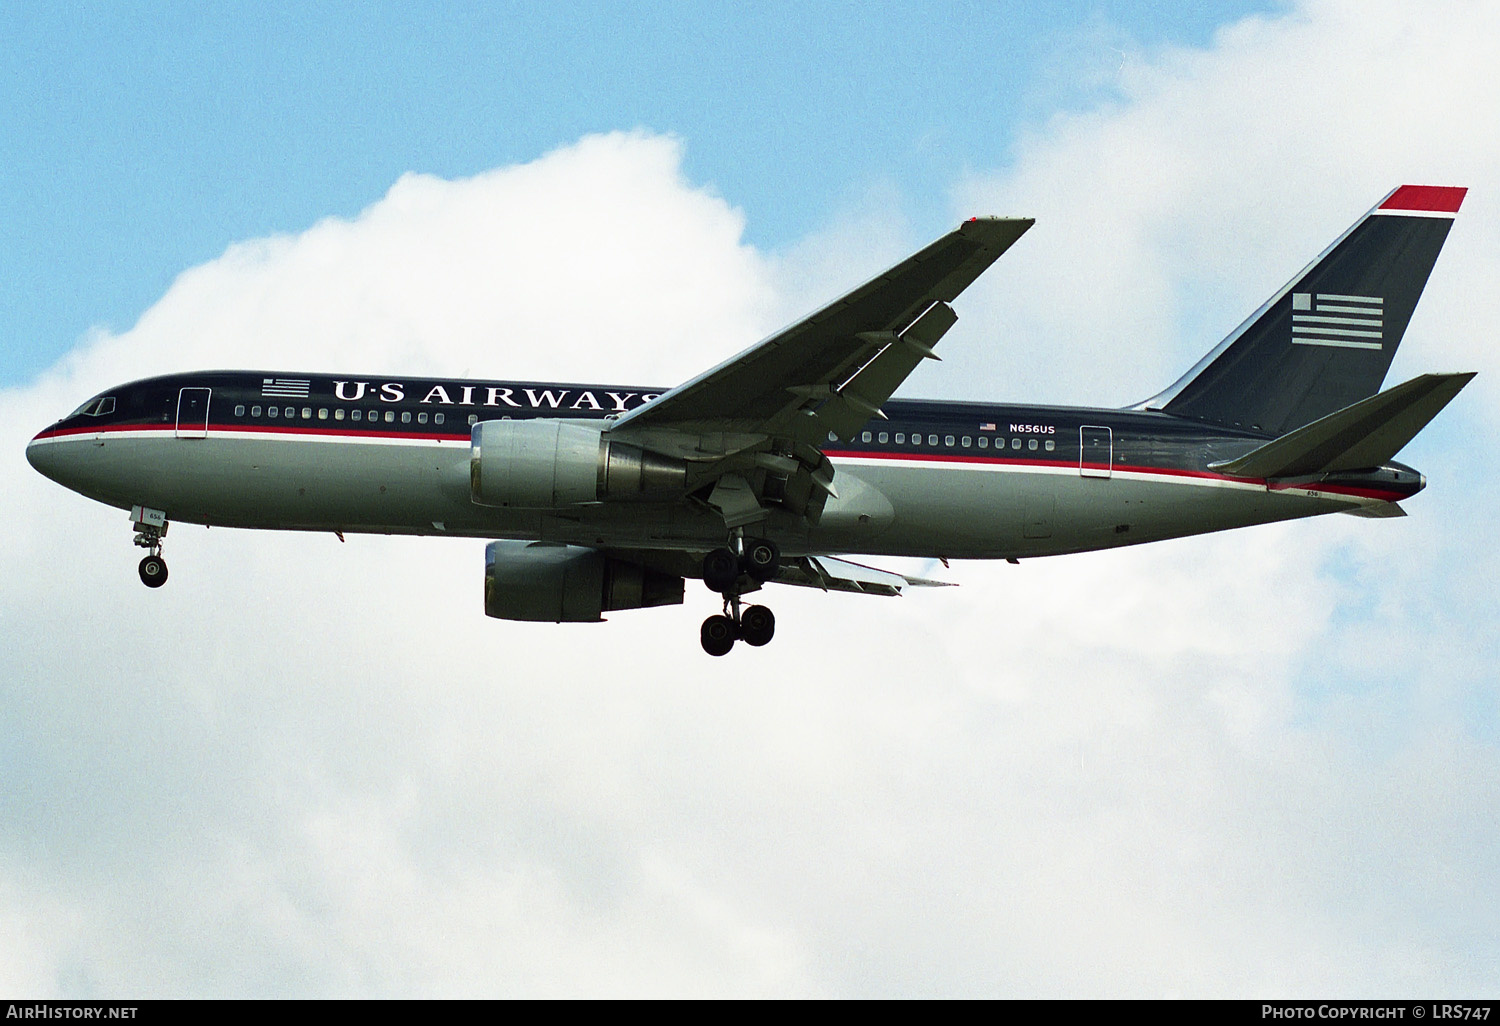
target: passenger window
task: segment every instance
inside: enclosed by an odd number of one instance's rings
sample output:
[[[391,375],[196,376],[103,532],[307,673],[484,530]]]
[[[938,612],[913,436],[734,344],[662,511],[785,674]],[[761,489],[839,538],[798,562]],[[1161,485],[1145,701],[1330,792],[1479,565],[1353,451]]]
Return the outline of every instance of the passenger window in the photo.
[[[267,408],[267,414],[268,418],[277,418],[279,412],[278,407],[272,406]]]
[[[961,443],[962,447],[967,448],[971,447],[972,441],[971,436],[962,436]]]
[[[1034,438],[1028,440],[1028,450],[1035,451],[1038,449],[1038,440]]]
[[[236,418],[245,416],[245,406],[241,405],[236,405],[234,414]]]
[[[1055,450],[1055,441],[1050,439],[1045,442],[1045,447],[1046,451],[1051,452]]]
[[[471,414],[468,418],[468,424],[472,426],[477,423],[478,419],[477,415]]]
[[[428,414],[424,411],[419,413],[417,419],[418,423],[422,424],[426,424],[428,419]]]
[[[328,410],[325,408],[318,408],[318,420],[324,420],[328,419]]]
[[[262,414],[262,408],[259,406],[253,406],[251,409],[251,416],[254,418],[259,418]]]
[[[944,441],[945,446],[952,448],[955,444],[955,436],[951,435],[946,435]]]
[[[385,414],[385,422],[392,425],[395,421],[395,412],[387,410]]]
[[[980,436],[978,440],[978,448],[988,448],[988,438],[984,436]]]
[[[905,433],[899,432],[895,434],[895,442],[898,444],[904,444],[906,440]]]
[[[928,436],[927,444],[930,446],[936,446],[938,443],[938,437],[935,433]]]
[[[407,424],[411,423],[411,414],[408,410],[401,413],[401,421],[403,424]]]
[[[439,412],[434,415],[434,423],[440,425],[444,423],[445,415]]]
[[[312,419],[312,412],[311,408],[302,408],[301,415],[302,419]]]
[[[345,419],[345,410],[342,408],[337,408],[334,412],[334,419],[337,421],[341,421]]]
[[[872,433],[868,431],[864,431],[861,436],[861,441],[864,443],[868,443],[872,441]]]
[[[356,421],[360,421],[363,415],[361,409],[355,408],[350,413],[351,420]]]
[[[889,432],[880,432],[878,435],[878,442],[885,445],[889,440]]]
[[[835,432],[831,431],[828,434],[828,441],[832,443],[837,441],[837,436]]]
[[[1011,440],[1011,446],[1012,450],[1019,450],[1021,447],[1022,441],[1019,437]]]

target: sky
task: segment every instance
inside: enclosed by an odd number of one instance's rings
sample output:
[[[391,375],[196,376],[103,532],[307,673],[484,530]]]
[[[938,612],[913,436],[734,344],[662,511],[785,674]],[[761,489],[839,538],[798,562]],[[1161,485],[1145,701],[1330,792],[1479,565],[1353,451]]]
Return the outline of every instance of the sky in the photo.
[[[11,541],[0,562],[0,992],[59,997],[788,996],[1474,996],[1500,985],[1500,934],[1486,898],[1500,890],[1500,702],[1496,702],[1495,487],[1468,442],[1496,431],[1500,165],[1497,3],[1309,0],[1274,4],[911,4],[515,6],[137,6],[0,8],[0,447]],[[1036,216],[1035,227],[956,303],[960,321],[903,395],[1124,405],[1159,391],[1396,184],[1471,188],[1387,382],[1438,370],[1481,375],[1401,456],[1431,481],[1399,521],[1335,517],[1018,565],[914,566],[960,585],[889,600],[783,590],[774,644],[713,661],[698,649],[695,628],[716,602],[692,581],[683,607],[613,614],[606,625],[515,625],[482,616],[482,542],[172,529],[166,588],[140,587],[127,516],[59,489],[23,462],[30,435],[109,384],[177,369],[240,367],[670,384],[692,377],[976,214]]]

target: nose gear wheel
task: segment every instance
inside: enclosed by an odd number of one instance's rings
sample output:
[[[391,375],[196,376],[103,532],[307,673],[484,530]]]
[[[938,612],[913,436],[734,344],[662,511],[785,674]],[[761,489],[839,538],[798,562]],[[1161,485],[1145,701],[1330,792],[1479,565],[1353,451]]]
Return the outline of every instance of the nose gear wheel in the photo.
[[[165,561],[158,555],[148,555],[141,560],[138,569],[141,580],[147,587],[156,588],[160,587],[167,581],[168,573]]]
[[[148,553],[141,561],[138,567],[140,579],[149,588],[160,588],[168,578],[167,564],[161,554],[163,537],[169,525],[162,516],[160,524],[137,520],[134,525],[136,530],[134,541],[135,546],[147,549]]]

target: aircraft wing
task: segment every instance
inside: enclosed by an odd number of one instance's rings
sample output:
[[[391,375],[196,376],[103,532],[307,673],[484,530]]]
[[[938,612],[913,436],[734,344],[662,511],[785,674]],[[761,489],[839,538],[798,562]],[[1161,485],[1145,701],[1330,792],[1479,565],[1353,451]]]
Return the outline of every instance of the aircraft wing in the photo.
[[[931,347],[957,318],[948,305],[1035,222],[1029,218],[974,218],[875,278],[800,321],[618,419],[611,431],[651,429],[777,436],[812,442],[830,430],[847,436],[868,420],[923,357],[931,357]]]

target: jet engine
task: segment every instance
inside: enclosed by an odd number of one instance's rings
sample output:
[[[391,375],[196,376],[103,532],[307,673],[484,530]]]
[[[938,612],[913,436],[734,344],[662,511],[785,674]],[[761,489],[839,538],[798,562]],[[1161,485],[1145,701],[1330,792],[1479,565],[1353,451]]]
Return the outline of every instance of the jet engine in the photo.
[[[479,505],[528,509],[551,509],[605,500],[665,499],[686,488],[686,463],[610,438],[600,427],[557,419],[481,421],[471,429],[471,500]]]
[[[587,547],[542,542],[494,541],[486,548],[485,615],[508,620],[562,622],[599,622],[603,611],[642,608],[683,603],[684,579],[610,557]]]

